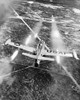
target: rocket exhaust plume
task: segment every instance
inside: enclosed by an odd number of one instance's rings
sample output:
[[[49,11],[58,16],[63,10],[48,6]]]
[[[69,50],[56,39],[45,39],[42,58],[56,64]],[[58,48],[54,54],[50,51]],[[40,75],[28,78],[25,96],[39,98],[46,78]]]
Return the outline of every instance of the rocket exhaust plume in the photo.
[[[13,61],[16,57],[18,54],[19,50],[16,50],[11,57],[11,61]]]
[[[62,39],[60,33],[56,24],[56,22],[53,16],[52,17],[52,29],[51,34],[52,44],[54,48],[54,49],[63,50],[64,48]]]
[[[35,42],[36,37],[37,38],[40,31],[42,25],[42,21],[41,21],[37,23],[33,29],[34,33],[33,35],[31,30],[31,35],[28,36],[25,43],[27,46],[30,42],[31,43]]]
[[[42,20],[39,20],[41,21],[37,23],[33,29],[34,33],[35,31],[34,37],[36,38],[38,35],[40,31],[42,24]]]
[[[64,51],[64,46],[60,33],[56,24],[56,22],[53,16],[52,17],[52,29],[51,33],[52,45],[53,49],[57,51]],[[55,57],[58,64],[61,62],[61,58],[57,53],[57,56]]]
[[[60,56],[58,55],[57,54],[56,59],[56,60],[59,65],[60,61]]]
[[[32,40],[32,36],[30,35],[29,35],[26,40],[25,44],[28,45]]]

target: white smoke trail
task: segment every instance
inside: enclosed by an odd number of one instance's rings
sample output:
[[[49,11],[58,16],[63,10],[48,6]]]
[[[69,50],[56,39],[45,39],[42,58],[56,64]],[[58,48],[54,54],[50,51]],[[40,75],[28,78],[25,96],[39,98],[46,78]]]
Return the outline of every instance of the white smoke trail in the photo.
[[[30,42],[31,44],[32,38],[32,37],[33,36],[29,35],[26,40],[25,43],[27,46]]]
[[[27,38],[25,44],[28,45],[30,43],[34,43],[36,38],[37,38],[41,28],[42,24],[42,20],[36,24],[33,29],[34,35],[31,30],[30,34]]]
[[[42,20],[39,20],[41,21],[37,23],[33,29],[34,33],[35,31],[34,37],[36,38],[38,35],[40,31],[42,24]]]
[[[53,16],[52,17],[52,29],[51,34],[52,44],[54,49],[63,50],[64,48],[63,42],[61,37],[60,33],[56,24],[56,22]]]
[[[19,50],[14,50],[16,51],[12,54],[11,58],[11,62],[12,61],[15,59],[19,52]]]
[[[65,50],[64,46],[61,35],[59,31],[54,17],[52,15],[52,27],[51,34],[52,44],[52,48],[58,52],[59,51],[64,51]],[[57,54],[55,58],[57,63],[59,64],[61,62],[62,58]]]
[[[56,59],[57,63],[59,64],[61,62],[59,54],[58,56],[57,54]]]

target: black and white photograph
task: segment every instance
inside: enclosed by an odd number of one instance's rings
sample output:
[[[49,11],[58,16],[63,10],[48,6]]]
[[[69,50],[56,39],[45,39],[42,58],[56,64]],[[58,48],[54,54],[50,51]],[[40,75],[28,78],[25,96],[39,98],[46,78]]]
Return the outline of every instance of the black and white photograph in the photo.
[[[80,100],[80,0],[0,0],[0,100]]]

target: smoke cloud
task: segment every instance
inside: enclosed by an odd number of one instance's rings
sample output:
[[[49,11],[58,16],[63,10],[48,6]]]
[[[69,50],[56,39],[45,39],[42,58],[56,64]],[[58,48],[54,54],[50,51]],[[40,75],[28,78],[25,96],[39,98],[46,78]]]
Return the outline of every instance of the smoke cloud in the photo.
[[[10,14],[12,10],[11,11],[10,6],[13,7],[14,7],[14,2],[20,1],[22,0],[0,0],[0,51],[2,47],[3,42],[4,43],[6,36],[4,27],[5,28],[7,28],[6,24],[6,20],[7,21]],[[13,79],[10,74],[12,70],[12,67],[10,63],[10,58],[4,56],[4,53],[2,56],[0,53],[0,84],[5,80],[9,82],[10,83],[9,81],[11,80],[14,80]],[[8,81],[9,78],[10,80]],[[4,52],[3,50],[2,52]]]
[[[0,59],[0,85],[2,83],[4,79],[6,79],[11,75],[9,74],[8,76],[8,73],[10,73],[12,68],[11,67],[10,62],[9,64],[9,59],[7,57],[5,58]]]
[[[0,0],[0,26],[6,21],[10,14],[11,10],[10,9],[10,5],[11,7],[14,6],[14,2],[18,2],[22,0]]]

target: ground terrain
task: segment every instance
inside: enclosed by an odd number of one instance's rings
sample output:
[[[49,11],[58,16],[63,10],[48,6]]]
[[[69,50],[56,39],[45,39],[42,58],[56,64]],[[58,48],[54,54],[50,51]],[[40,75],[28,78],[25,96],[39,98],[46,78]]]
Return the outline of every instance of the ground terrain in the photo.
[[[80,100],[80,92],[74,88],[76,88],[76,86],[73,82],[64,71],[61,67],[56,61],[52,62],[46,61],[42,61],[37,69],[34,65],[34,59],[30,59],[32,58],[22,56],[21,54],[23,51],[24,50],[20,50],[18,55],[17,56],[14,61],[11,62],[12,69],[12,73],[10,78],[7,79],[7,82],[5,79],[0,86],[0,99],[3,100]],[[18,6],[14,9],[19,13],[19,15],[23,17],[23,18],[29,25],[32,29],[36,26],[37,22],[39,22],[41,18],[45,21],[43,22],[39,33],[39,37],[43,40],[44,40],[47,46],[51,49],[52,49],[51,38],[50,36],[51,32],[51,24],[52,26],[51,20],[51,16],[53,15],[57,23],[57,25],[63,41],[64,41],[65,48],[69,50],[70,51],[74,49],[77,51],[79,57],[80,55],[80,18],[80,14],[74,12],[73,7],[74,9],[74,6],[68,5],[69,3],[66,4],[59,2],[49,4],[41,2],[36,1],[32,3],[32,4],[27,1],[22,1],[24,2],[16,3],[13,5]],[[27,38],[29,34],[31,34],[30,30],[28,29],[20,19],[16,18],[16,16],[14,12],[12,12],[10,17],[9,18],[6,22],[6,24],[3,24],[1,28],[1,29],[5,31],[5,34],[1,42],[1,57],[6,57],[4,56],[10,57],[13,53],[16,48],[9,46],[3,46],[2,43],[5,42],[6,38],[10,37],[14,42],[18,42],[22,44],[26,43],[25,42],[25,38]],[[67,66],[67,67],[69,71],[74,77],[79,84],[80,84],[80,71],[79,64],[80,66],[80,61],[73,58],[63,58],[64,60],[64,65]],[[38,41],[36,40],[33,46],[36,48]],[[13,81],[11,80],[14,79]]]

